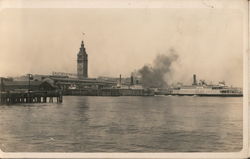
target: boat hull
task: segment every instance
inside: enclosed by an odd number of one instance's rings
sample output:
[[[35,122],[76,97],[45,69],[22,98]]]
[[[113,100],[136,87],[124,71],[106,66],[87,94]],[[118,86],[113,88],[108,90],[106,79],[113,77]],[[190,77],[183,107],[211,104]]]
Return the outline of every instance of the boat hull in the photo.
[[[181,96],[200,96],[215,97],[243,97],[243,94],[166,94],[166,95]]]

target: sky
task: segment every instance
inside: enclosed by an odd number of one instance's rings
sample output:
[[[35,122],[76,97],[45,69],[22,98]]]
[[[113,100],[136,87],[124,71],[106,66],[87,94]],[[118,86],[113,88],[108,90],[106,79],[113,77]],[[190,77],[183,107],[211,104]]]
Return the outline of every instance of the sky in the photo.
[[[76,73],[76,58],[83,38],[89,61],[89,77],[107,76],[118,77],[121,73],[123,77],[130,76],[131,72],[138,70],[146,64],[152,64],[157,55],[161,54],[168,55],[171,49],[178,55],[178,60],[171,65],[172,75],[168,81],[179,82],[190,84],[192,81],[192,75],[196,74],[198,79],[203,79],[216,82],[225,80],[228,84],[236,86],[242,86],[243,80],[243,19],[242,14],[239,10],[207,9],[163,9],[158,8],[136,9],[108,9],[95,8],[90,9],[84,8],[81,9],[4,9],[0,11],[0,76],[17,76],[29,73],[38,74],[50,74],[54,71],[61,72]],[[85,35],[81,35],[84,31]]]

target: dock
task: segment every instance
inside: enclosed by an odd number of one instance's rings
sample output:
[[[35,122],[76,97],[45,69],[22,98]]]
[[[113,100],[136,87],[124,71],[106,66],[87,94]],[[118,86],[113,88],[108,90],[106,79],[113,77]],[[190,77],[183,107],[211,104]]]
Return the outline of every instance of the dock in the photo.
[[[63,91],[63,95],[68,96],[154,96],[154,91],[147,89],[126,89],[108,88],[104,88],[102,89],[83,89],[65,90]]]
[[[63,98],[62,93],[61,91],[34,91],[30,92],[0,92],[0,103],[1,105],[8,104],[6,105],[21,103],[48,103],[46,102],[52,103],[54,102],[61,103],[63,102]]]

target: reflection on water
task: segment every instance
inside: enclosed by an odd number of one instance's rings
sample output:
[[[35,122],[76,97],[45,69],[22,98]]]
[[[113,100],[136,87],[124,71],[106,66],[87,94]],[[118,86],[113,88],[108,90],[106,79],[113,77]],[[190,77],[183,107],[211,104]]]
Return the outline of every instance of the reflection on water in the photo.
[[[0,106],[0,146],[3,151],[26,152],[105,152],[190,152],[194,151],[205,152],[221,152],[240,151],[242,147],[242,98],[202,97],[182,97],[166,96],[144,97],[91,97],[81,96],[79,97],[64,97],[64,103],[60,104],[51,103],[26,105],[24,104],[9,106]]]

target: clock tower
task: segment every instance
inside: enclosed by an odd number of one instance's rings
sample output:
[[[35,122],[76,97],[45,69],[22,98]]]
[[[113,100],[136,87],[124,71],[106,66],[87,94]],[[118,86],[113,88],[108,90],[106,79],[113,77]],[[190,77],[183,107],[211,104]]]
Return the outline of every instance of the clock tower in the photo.
[[[78,55],[77,53],[77,75],[79,79],[89,78],[88,77],[88,54],[86,52],[83,41],[82,40],[81,45]]]

